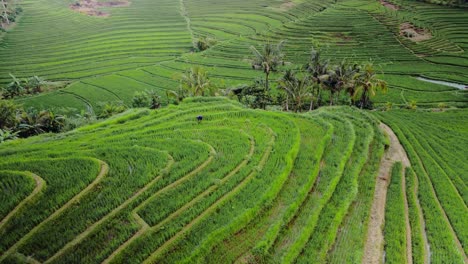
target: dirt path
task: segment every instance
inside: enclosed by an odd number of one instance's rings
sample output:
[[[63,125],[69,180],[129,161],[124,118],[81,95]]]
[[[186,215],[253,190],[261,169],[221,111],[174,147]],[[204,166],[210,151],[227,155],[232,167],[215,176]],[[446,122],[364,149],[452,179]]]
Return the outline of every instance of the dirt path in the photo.
[[[403,167],[410,167],[410,162],[403,147],[394,133],[387,125],[381,123],[380,128],[389,136],[390,142],[389,148],[385,153],[380,163],[379,174],[376,184],[373,203],[372,206],[367,236],[362,263],[369,264],[376,264],[382,262],[383,245],[384,245],[383,229],[387,189],[391,173],[392,165],[396,162],[402,162]]]
[[[44,220],[37,225],[32,229],[11,247],[6,251],[0,259],[1,263],[5,257],[15,252],[21,244],[31,237],[34,233],[51,220],[60,214],[66,209],[71,206],[85,195],[90,192],[92,188],[96,186],[104,177],[109,172],[109,167],[104,161],[98,160],[100,167],[100,171],[95,180],[61,207]]]
[[[37,195],[45,186],[46,185],[44,180],[36,174],[30,173],[30,176],[35,180],[36,186],[29,196],[28,196],[24,199],[6,216],[0,221],[0,231],[2,228],[16,213],[18,211],[23,207]]]

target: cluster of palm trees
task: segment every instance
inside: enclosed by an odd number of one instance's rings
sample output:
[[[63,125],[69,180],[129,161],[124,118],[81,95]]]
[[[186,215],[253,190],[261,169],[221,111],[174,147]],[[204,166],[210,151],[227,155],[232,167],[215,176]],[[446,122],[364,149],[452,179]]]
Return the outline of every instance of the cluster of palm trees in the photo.
[[[10,74],[12,81],[0,90],[0,95],[4,98],[9,99],[28,94],[34,94],[42,92],[43,87],[46,83],[45,80],[40,77],[36,76],[31,77],[26,79],[17,79],[14,75]]]
[[[329,60],[322,59],[320,51],[313,49],[308,63],[297,69],[287,69],[282,77],[275,81],[276,87],[283,94],[275,100],[272,95],[270,80],[271,74],[278,71],[285,65],[283,49],[285,42],[282,41],[276,44],[268,43],[263,44],[261,48],[249,47],[253,55],[251,62],[252,70],[262,70],[265,75],[264,80],[256,80],[252,85],[242,85],[238,87],[224,89],[225,95],[231,93],[237,95],[239,99],[252,108],[260,108],[265,109],[268,104],[281,104],[285,110],[298,112],[306,109],[312,110],[325,104],[327,99],[330,106],[344,102],[339,100],[344,93],[346,99],[345,103],[355,105],[361,108],[372,108],[370,98],[380,91],[386,92],[387,86],[386,82],[379,79],[372,63],[361,65],[354,63],[349,63],[345,60],[336,65],[332,65]],[[204,96],[211,96],[224,93],[209,78],[208,73],[205,69],[199,66],[193,66],[176,78],[180,81],[179,89],[166,92],[168,103],[172,102],[177,103],[187,97]]]
[[[207,96],[212,96],[216,95],[218,88],[210,79],[206,70],[202,67],[198,66],[194,66],[187,70],[179,76],[175,77],[177,78],[180,84],[178,90],[171,90],[166,92],[167,97],[168,101],[172,99],[177,103],[181,101],[186,97]]]
[[[308,109],[312,110],[324,103],[324,96],[323,91],[328,91],[328,98],[330,106],[336,104],[344,91],[349,96],[349,103],[359,106],[361,108],[370,108],[371,104],[370,97],[375,95],[379,90],[385,92],[387,88],[386,82],[379,79],[376,71],[372,63],[368,63],[363,65],[351,64],[344,60],[337,65],[331,65],[329,60],[322,59],[319,51],[312,49],[311,56],[309,62],[298,70],[288,69],[281,78],[277,80],[277,87],[285,94],[285,99],[281,102],[284,106],[284,110],[302,111],[308,102]],[[284,55],[282,51],[284,40],[277,44],[265,43],[260,50],[252,46],[253,59],[251,61],[252,68],[258,70],[263,70],[265,77],[263,93],[262,97],[268,97],[270,93],[269,79],[271,72],[278,71],[279,66],[284,65]],[[248,89],[243,92],[244,96],[248,93]],[[259,106],[265,109],[265,103]],[[259,86],[257,82],[254,86]],[[259,90],[254,90],[257,94]]]
[[[40,111],[33,109],[24,110],[21,106],[16,104],[12,101],[6,100],[0,100],[0,135],[1,133],[0,143],[8,139],[13,139],[17,137],[21,137],[23,138],[48,132],[57,133],[62,131],[66,123],[66,120],[64,116],[55,114],[55,113],[49,110],[44,110]]]

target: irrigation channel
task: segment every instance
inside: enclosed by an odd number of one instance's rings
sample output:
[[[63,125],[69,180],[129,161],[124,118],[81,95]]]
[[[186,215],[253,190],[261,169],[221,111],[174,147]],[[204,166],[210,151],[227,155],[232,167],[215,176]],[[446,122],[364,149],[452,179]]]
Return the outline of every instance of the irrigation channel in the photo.
[[[438,84],[453,87],[461,90],[465,90],[468,89],[468,84],[462,84],[450,82],[438,80],[430,79],[423,77],[417,77],[417,79],[423,81]]]

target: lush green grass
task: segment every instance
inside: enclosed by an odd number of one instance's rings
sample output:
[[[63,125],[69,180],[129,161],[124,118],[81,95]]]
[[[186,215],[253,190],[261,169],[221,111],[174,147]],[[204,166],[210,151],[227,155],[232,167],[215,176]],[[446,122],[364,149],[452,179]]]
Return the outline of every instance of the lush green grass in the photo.
[[[466,137],[468,131],[466,127],[466,109],[434,113],[430,112],[392,111],[378,115],[389,124],[396,133],[404,146],[411,160],[412,166],[418,181],[418,200],[421,205],[425,222],[426,232],[430,246],[431,256],[431,261],[438,263],[449,261],[455,263],[463,263],[461,248],[466,251],[467,228],[465,222],[468,211],[466,205],[466,197],[467,193],[466,184],[466,163],[460,160],[466,155],[467,142]],[[411,211],[415,214],[414,202],[413,198]],[[462,247],[457,246],[458,241]],[[415,224],[415,218],[411,222]]]
[[[2,191],[0,195],[0,220],[7,216],[8,213],[14,209],[17,204],[18,204],[24,199],[32,192],[35,187],[34,179],[30,175],[26,173],[6,171],[1,171],[0,182],[0,188]]]
[[[403,169],[402,164],[398,162],[393,165],[391,175],[390,183],[388,188],[385,215],[385,225],[384,229],[385,245],[384,249],[385,251],[385,263],[408,263],[406,245],[407,245],[406,234],[410,230],[406,230],[404,192],[402,183],[403,177]]]
[[[411,231],[412,253],[412,257],[413,263],[423,263],[428,253],[425,248],[425,241],[423,235],[424,230],[422,228],[421,220],[423,216],[420,214],[420,210],[419,203],[417,196],[418,195],[416,187],[417,187],[416,177],[413,170],[411,168],[407,168],[405,172],[406,189],[406,193],[408,202],[408,215],[410,223]]]
[[[217,98],[196,98],[155,111],[132,110],[110,119],[65,134],[41,136],[0,145],[0,220],[31,194],[35,186],[31,172],[44,179],[47,187],[24,204],[0,228],[0,262],[25,262],[28,256],[46,263],[148,262],[169,263],[184,262],[223,263],[239,262],[362,263],[375,182],[385,140],[378,126],[378,118],[392,127],[407,151],[412,167],[405,173],[406,189],[391,183],[388,199],[399,202],[388,203],[386,235],[387,260],[404,256],[392,242],[409,243],[390,226],[403,219],[393,206],[401,206],[400,192],[407,191],[413,263],[423,263],[427,255],[433,263],[462,263],[467,252],[468,230],[466,226],[468,196],[467,133],[467,110],[450,110],[438,113],[400,110],[371,114],[345,107],[324,108],[312,114],[299,115],[249,110],[234,102]],[[264,72],[251,70],[249,46],[285,39],[286,68],[299,66],[308,61],[311,47],[321,48],[325,57],[336,63],[345,58],[360,63],[372,60],[389,85],[389,92],[371,99],[379,106],[391,101],[398,108],[416,100],[419,108],[436,107],[439,103],[466,108],[468,100],[466,91],[417,80],[418,76],[468,84],[467,8],[453,8],[406,0],[391,0],[402,8],[398,12],[382,6],[379,1],[361,0],[322,1],[218,0],[133,0],[130,6],[105,9],[112,15],[108,18],[87,16],[71,11],[68,6],[73,1],[22,0],[23,16],[17,26],[0,39],[0,86],[9,82],[9,72],[21,78],[38,75],[49,80],[73,80],[70,85],[57,91],[16,99],[26,107],[61,109],[96,109],[104,102],[120,101],[129,106],[135,91],[155,90],[167,105],[166,91],[178,88],[178,75],[196,64],[206,68],[213,83],[228,87],[250,83]],[[399,24],[409,22],[432,31],[433,39],[415,43],[399,35]],[[200,36],[215,38],[218,44],[203,52],[191,53],[193,42]],[[195,122],[198,115],[205,116],[201,123]],[[279,78],[280,73],[272,73],[271,79]]]
[[[8,72],[23,77],[38,75],[53,80],[69,79],[78,81],[64,89],[65,94],[55,92],[51,94],[21,99],[26,106],[45,106],[55,108],[67,106],[79,109],[95,107],[98,102],[118,100],[128,104],[136,91],[155,90],[164,97],[166,90],[176,89],[178,84],[173,78],[193,65],[205,66],[214,82],[227,86],[250,83],[262,74],[251,69],[247,61],[251,54],[248,47],[267,41],[286,40],[285,52],[287,61],[299,65],[307,61],[312,47],[320,47],[325,57],[337,62],[347,57],[351,62],[363,62],[371,60],[386,74],[382,77],[389,82],[390,91],[385,95],[379,95],[374,99],[377,104],[391,102],[401,106],[413,100],[423,107],[436,106],[440,103],[457,106],[465,106],[467,101],[466,91],[415,80],[413,76],[423,75],[431,78],[468,83],[466,59],[466,12],[460,9],[402,0],[397,2],[403,9],[396,11],[389,10],[376,1],[359,0],[329,1],[305,0],[286,5],[280,1],[253,0],[248,3],[244,1],[158,1],[140,0],[127,7],[111,9],[111,16],[107,18],[90,17],[70,11],[64,2],[28,1],[23,2],[24,17],[16,28],[7,34],[0,44],[0,83],[4,84],[9,81]],[[435,38],[416,44],[399,36],[398,25],[407,21],[430,28]],[[192,42],[201,35],[218,39],[216,46],[200,53],[190,53]],[[41,16],[41,10],[47,9],[48,17]],[[45,34],[53,43],[45,41]],[[78,27],[83,29],[76,33]]]
[[[323,234],[330,248],[337,234],[337,229],[356,195],[365,200],[371,199],[372,195],[359,173],[364,166],[376,167],[380,160],[367,155],[379,149],[380,143],[373,143],[376,150],[369,150],[370,142],[380,142],[381,134],[376,128],[376,120],[360,111],[341,107],[324,109],[313,115],[298,116],[290,114],[248,110],[227,99],[199,99],[187,100],[179,106],[155,111],[133,110],[120,116],[63,135],[38,137],[2,145],[0,151],[4,158],[0,166],[1,170],[30,171],[44,178],[48,185],[43,195],[15,214],[2,230],[9,240],[2,240],[2,260],[11,260],[23,256],[30,256],[39,261],[50,263],[93,263],[105,260],[115,263],[128,262],[154,262],[233,261],[239,257],[267,258],[279,255],[289,262],[297,257],[314,233],[328,225],[322,216],[332,212],[329,203],[337,199],[345,203],[339,207],[339,219],[334,220],[334,228]],[[298,235],[297,239],[286,247],[280,241]],[[364,238],[365,229],[352,231]],[[201,123],[196,122],[195,117],[201,113],[204,117]],[[240,241],[246,242],[232,249],[228,246]],[[348,154],[340,159],[343,149],[347,149]],[[110,167],[103,173],[103,162]]]

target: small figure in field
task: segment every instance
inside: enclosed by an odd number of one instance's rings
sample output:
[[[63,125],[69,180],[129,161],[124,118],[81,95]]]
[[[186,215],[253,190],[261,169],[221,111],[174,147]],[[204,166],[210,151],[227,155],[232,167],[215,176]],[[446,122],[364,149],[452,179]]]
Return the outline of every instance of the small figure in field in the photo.
[[[198,123],[201,123],[202,119],[203,121],[203,116],[199,115],[198,117],[197,115],[197,119]]]

